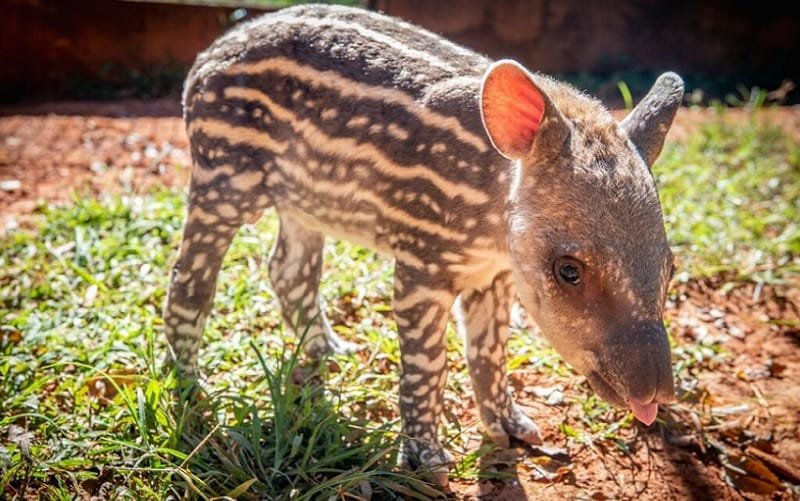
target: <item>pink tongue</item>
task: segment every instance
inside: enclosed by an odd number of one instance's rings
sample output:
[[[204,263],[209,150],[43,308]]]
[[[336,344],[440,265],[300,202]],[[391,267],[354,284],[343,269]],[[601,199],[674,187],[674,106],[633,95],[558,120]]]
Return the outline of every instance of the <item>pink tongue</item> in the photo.
[[[641,404],[632,399],[630,402],[631,409],[636,419],[648,426],[654,422],[656,418],[658,410],[658,403]]]

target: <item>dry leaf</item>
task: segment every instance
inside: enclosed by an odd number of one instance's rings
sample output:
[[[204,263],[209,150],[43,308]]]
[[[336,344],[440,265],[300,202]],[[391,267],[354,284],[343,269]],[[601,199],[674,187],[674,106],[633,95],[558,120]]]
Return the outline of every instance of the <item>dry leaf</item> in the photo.
[[[557,482],[566,476],[572,473],[571,465],[549,456],[536,456],[531,458],[533,478],[537,480],[545,480],[551,482]]]
[[[3,344],[19,344],[22,340],[22,332],[9,326],[0,326],[0,341]]]
[[[746,454],[762,461],[767,465],[780,477],[782,477],[791,482],[796,484],[800,484],[800,469],[764,450],[752,446],[746,448]]]
[[[103,404],[108,405],[117,393],[119,388],[135,383],[138,376],[135,369],[130,369],[124,368],[110,370],[106,374],[95,376],[89,379],[87,383],[89,395],[97,399]]]
[[[725,466],[726,472],[730,480],[738,489],[759,494],[771,494],[781,488],[781,483],[777,476],[761,461],[735,451],[736,452],[729,452],[728,462]]]

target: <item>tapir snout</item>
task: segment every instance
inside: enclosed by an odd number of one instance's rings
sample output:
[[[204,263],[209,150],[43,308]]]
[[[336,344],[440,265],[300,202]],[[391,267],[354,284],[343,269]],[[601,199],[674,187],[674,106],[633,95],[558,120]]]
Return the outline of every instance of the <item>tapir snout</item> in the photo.
[[[654,321],[613,328],[609,330],[607,341],[594,352],[592,367],[587,373],[588,382],[603,399],[620,406],[631,408],[638,419],[648,424],[654,419],[658,403],[667,403],[675,401],[670,349],[667,334],[662,322]]]

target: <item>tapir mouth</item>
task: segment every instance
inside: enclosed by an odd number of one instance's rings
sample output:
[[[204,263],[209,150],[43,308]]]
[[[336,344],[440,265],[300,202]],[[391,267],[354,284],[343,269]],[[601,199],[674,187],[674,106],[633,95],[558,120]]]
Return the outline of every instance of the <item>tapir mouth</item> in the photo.
[[[656,419],[658,412],[658,402],[642,403],[632,399],[630,399],[629,404],[635,418],[649,427]]]
[[[599,396],[608,402],[619,407],[627,407],[627,404],[625,400],[606,380],[599,372],[593,370],[586,374],[586,378],[590,385]]]
[[[632,398],[624,398],[598,371],[592,371],[585,375],[590,385],[599,396],[610,403],[619,407],[630,408],[637,420],[648,426],[654,422],[657,416],[658,410],[658,403],[654,401],[648,402],[641,402]]]

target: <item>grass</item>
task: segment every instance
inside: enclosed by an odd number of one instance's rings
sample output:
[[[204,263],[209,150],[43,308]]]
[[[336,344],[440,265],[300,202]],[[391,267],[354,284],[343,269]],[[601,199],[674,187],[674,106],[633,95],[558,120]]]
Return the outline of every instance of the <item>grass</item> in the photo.
[[[295,490],[300,498],[371,483],[373,490],[425,492],[426,487],[412,478],[395,478],[396,420],[378,424],[359,418],[339,421],[338,416],[363,414],[356,405],[375,415],[395,413],[388,400],[374,396],[396,390],[395,375],[362,373],[358,360],[342,360],[337,374],[318,376],[329,384],[299,388],[289,382],[297,361],[293,355],[294,337],[282,335],[264,261],[276,228],[274,217],[243,230],[229,254],[222,274],[214,318],[209,323],[202,363],[213,385],[213,392],[198,409],[169,398],[176,383],[160,366],[165,352],[160,330],[166,273],[178,236],[183,213],[183,195],[162,189],[143,197],[79,199],[71,209],[43,209],[45,223],[37,233],[18,233],[3,243],[0,310],[3,319],[2,356],[0,360],[0,429],[24,436],[35,430],[29,446],[16,438],[0,446],[0,463],[4,471],[0,487],[22,486],[16,479],[66,492],[92,488],[83,486],[110,478],[118,495],[157,499],[167,495],[171,481],[181,478],[186,488],[203,497],[230,493],[254,479],[247,487],[275,500]],[[365,282],[383,282],[385,287],[369,287],[384,298],[389,292],[390,265],[361,250],[340,245],[330,248],[327,255],[337,268],[354,270],[326,283],[326,292],[349,298],[348,309],[369,309],[369,299],[349,291]],[[388,346],[378,328],[364,330],[376,356],[387,359],[386,373],[397,367],[396,343]],[[390,327],[379,307],[372,315],[358,313],[362,322]],[[208,430],[189,429],[211,416],[217,425]],[[201,441],[218,447],[204,447],[195,455],[186,455]],[[247,461],[266,457],[274,459],[269,467]],[[352,384],[369,380],[365,388]]]
[[[69,208],[41,207],[42,223],[33,230],[18,231],[0,241],[0,493],[7,497],[59,499],[102,493],[110,498],[159,499],[184,493],[197,498],[333,499],[431,497],[438,494],[417,476],[399,472],[395,465],[399,426],[396,407],[399,348],[389,307],[392,264],[361,248],[340,243],[328,245],[322,289],[338,331],[369,348],[358,355],[334,358],[316,368],[304,367],[296,355],[297,339],[283,332],[267,276],[266,259],[276,231],[274,214],[241,231],[227,255],[200,362],[210,381],[208,398],[192,404],[174,397],[175,380],[163,367],[165,348],[160,317],[169,265],[177,246],[184,208],[182,193],[160,188],[146,194],[97,199],[77,197]],[[668,232],[679,257],[679,281],[724,273],[732,279],[781,283],[797,281],[800,265],[800,148],[778,129],[754,123],[736,127],[711,122],[685,144],[669,146],[654,170],[665,209]],[[600,402],[584,385],[580,402],[586,413],[581,425],[561,427],[566,440],[604,440],[625,450],[617,430],[631,426],[631,417]],[[509,367],[560,378],[572,373],[551,348],[524,329],[514,329]],[[460,441],[463,429],[476,427],[446,412],[444,438],[450,448],[465,451],[455,475],[462,479],[480,476],[476,463],[491,447],[469,450]],[[447,388],[448,408],[453,410],[468,381],[458,339],[451,330],[448,337],[451,372]],[[679,378],[719,354],[714,345],[674,348]],[[304,372],[308,384],[294,384],[297,373]]]
[[[797,277],[800,272],[800,146],[777,126],[766,124],[737,127],[720,120],[706,125],[685,143],[668,147],[655,168],[655,173],[665,211],[668,234],[681,260],[680,280],[723,273],[731,274],[738,279],[770,283],[780,283]]]

